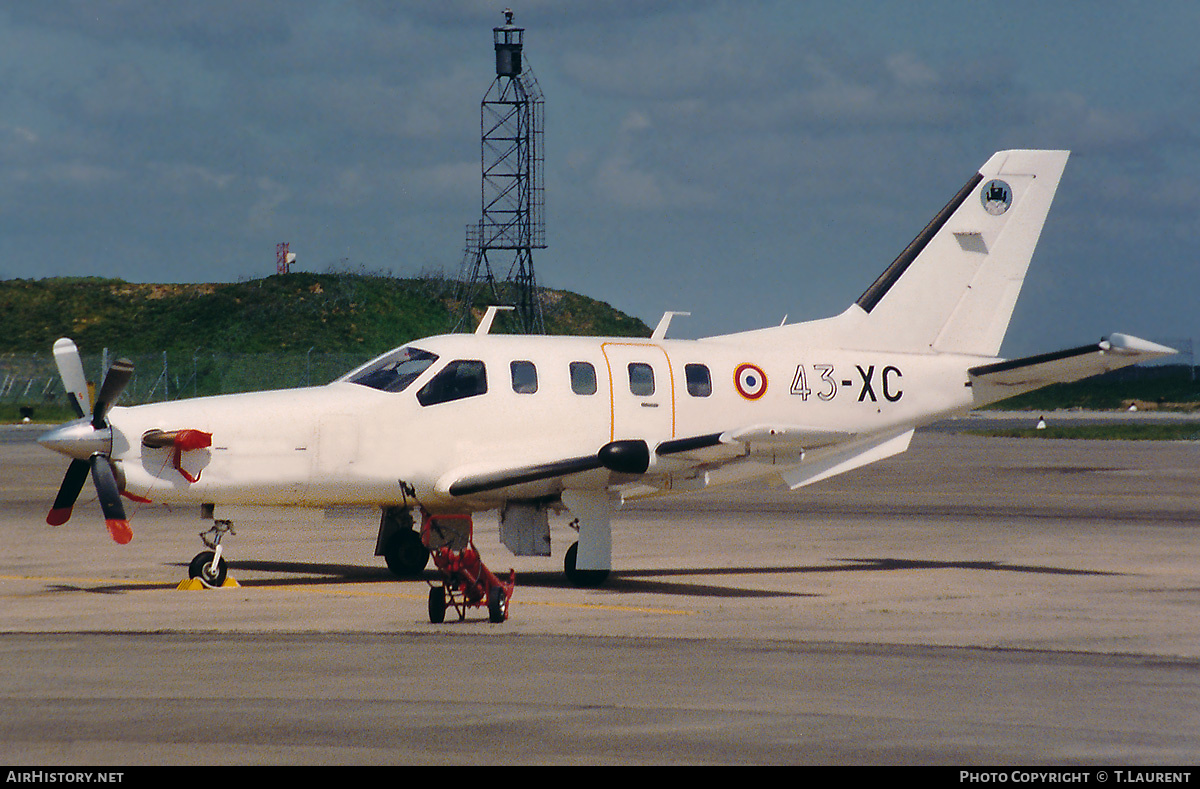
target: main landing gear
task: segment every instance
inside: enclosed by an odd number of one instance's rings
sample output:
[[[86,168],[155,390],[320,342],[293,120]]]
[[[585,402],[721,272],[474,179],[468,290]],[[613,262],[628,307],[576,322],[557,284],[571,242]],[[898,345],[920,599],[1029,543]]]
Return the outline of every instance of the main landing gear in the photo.
[[[395,575],[402,578],[410,578],[418,576],[426,567],[430,558],[430,552],[423,543],[420,534],[415,528],[412,509],[407,507],[387,507],[382,510],[379,534],[377,539],[376,556],[383,556],[390,571]]]
[[[607,492],[563,490],[561,497],[563,503],[575,517],[570,526],[578,531],[579,539],[567,551],[564,557],[564,570],[568,581],[577,587],[595,588],[601,585],[608,579],[612,562],[611,518],[618,502]]]
[[[576,587],[587,588],[592,588],[600,586],[606,581],[609,575],[610,570],[581,570],[576,568],[579,545],[577,541],[571,545],[564,557],[564,572],[569,582]]]
[[[221,541],[225,534],[236,535],[230,520],[214,520],[212,528],[200,534],[202,541],[211,550],[199,552],[189,564],[189,578],[198,579],[205,587],[220,587],[225,584],[227,576],[227,564],[222,555]]]
[[[385,560],[390,571],[400,577],[411,577],[419,575],[426,567],[430,557],[430,553],[421,542],[420,535],[414,530],[396,532],[388,539],[383,548]]]

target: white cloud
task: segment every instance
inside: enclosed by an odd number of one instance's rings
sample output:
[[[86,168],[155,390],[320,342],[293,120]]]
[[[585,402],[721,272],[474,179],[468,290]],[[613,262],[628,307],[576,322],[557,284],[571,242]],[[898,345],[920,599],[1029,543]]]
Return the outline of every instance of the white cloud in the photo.
[[[651,267],[670,272],[710,245],[726,244],[726,258],[742,254],[747,292],[754,273],[777,280],[779,267],[807,257],[816,283],[767,295],[763,306],[779,314],[826,306],[832,292],[857,291],[991,151],[1003,147],[1065,147],[1076,151],[1051,221],[1064,240],[1056,255],[1103,254],[1122,238],[1137,238],[1152,256],[1162,240],[1182,239],[1197,228],[1197,68],[1186,50],[1124,35],[1097,45],[1106,27],[1043,29],[1054,14],[994,19],[986,8],[947,2],[918,15],[905,5],[599,0],[532,0],[517,8],[517,22],[527,26],[527,56],[546,91],[548,260],[564,248],[587,259],[598,239],[613,240],[612,275],[628,283]],[[156,0],[59,0],[53,3],[9,3],[0,8],[0,76],[6,85],[0,132],[0,190],[7,222],[20,229],[5,240],[11,255],[41,273],[57,265],[49,249],[88,246],[104,273],[161,272],[161,258],[185,238],[203,276],[239,276],[236,260],[286,237],[313,250],[308,259],[335,259],[352,237],[358,259],[403,271],[408,250],[457,264],[463,227],[479,213],[479,101],[492,77],[491,31],[501,8],[479,0],[402,5],[385,0],[167,3]],[[676,294],[702,311],[711,284]],[[560,283],[589,291],[594,273],[582,266],[579,280]],[[1003,45],[1000,59],[976,35],[983,29]],[[1137,76],[1124,79],[1119,60],[1137,64]],[[632,299],[660,300],[639,290]]]

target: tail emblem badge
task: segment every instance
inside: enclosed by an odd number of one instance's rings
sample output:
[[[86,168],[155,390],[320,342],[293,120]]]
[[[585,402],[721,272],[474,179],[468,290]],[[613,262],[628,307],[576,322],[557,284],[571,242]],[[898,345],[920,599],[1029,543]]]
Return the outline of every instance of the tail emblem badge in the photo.
[[[981,193],[981,199],[984,209],[990,214],[996,216],[1004,214],[1011,207],[1012,197],[1011,187],[1005,182],[998,179],[994,179],[985,184]]]

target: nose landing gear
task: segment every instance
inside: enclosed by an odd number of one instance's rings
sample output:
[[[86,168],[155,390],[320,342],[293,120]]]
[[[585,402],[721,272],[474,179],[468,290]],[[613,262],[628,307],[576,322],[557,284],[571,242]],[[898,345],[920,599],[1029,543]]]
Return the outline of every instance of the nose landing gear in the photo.
[[[222,538],[227,534],[236,535],[230,520],[214,520],[212,528],[200,534],[201,540],[211,550],[199,552],[189,564],[189,578],[198,580],[206,588],[238,585],[227,576],[227,564],[222,555]]]

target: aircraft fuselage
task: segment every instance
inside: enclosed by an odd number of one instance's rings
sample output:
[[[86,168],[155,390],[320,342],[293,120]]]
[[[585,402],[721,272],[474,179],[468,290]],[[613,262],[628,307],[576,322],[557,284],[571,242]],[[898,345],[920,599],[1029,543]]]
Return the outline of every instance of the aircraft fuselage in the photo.
[[[611,441],[644,439],[652,450],[664,442],[714,434],[741,425],[820,426],[822,431],[858,436],[894,431],[968,410],[973,404],[966,369],[985,360],[969,357],[753,346],[721,341],[449,335],[410,344],[438,358],[402,391],[385,391],[342,379],[326,386],[216,397],[112,409],[113,459],[121,465],[129,492],[162,502],[264,505],[411,504],[413,498],[432,510],[490,509],[507,499],[535,499],[554,495],[573,481],[545,480],[463,495],[451,495],[454,480],[490,470],[593,454]],[[146,431],[182,429],[212,433],[212,447],[184,453],[180,465],[197,481],[191,482],[173,467],[171,449],[142,446]],[[484,382],[473,393],[423,404],[418,396],[433,379],[459,362],[470,364],[470,373]],[[774,467],[800,461],[793,451],[774,458],[759,457],[724,473],[730,479],[771,474]],[[670,459],[654,457],[654,469],[665,475],[659,490],[672,490]],[[581,487],[610,472],[604,468],[579,472]]]

